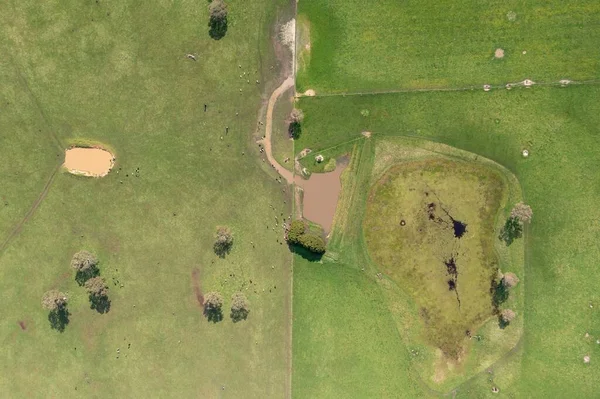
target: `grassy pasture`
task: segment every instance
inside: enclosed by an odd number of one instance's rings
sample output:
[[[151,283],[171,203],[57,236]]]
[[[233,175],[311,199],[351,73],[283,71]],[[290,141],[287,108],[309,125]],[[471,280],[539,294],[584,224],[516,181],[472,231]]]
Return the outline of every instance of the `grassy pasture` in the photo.
[[[303,134],[295,149],[309,147],[316,151],[333,148],[327,155],[334,157],[354,147],[363,153],[373,146],[373,140],[362,138],[361,131],[373,131],[373,138],[410,136],[447,144],[488,158],[507,168],[517,176],[523,189],[523,198],[534,209],[534,219],[526,232],[525,295],[525,330],[522,347],[494,366],[494,376],[479,376],[458,388],[458,397],[492,397],[490,378],[506,393],[516,397],[544,397],[569,396],[575,391],[579,397],[595,397],[594,379],[598,372],[598,364],[583,365],[583,355],[597,356],[600,315],[597,304],[599,300],[594,280],[596,260],[600,255],[594,244],[600,237],[595,221],[600,217],[594,205],[598,194],[598,150],[600,142],[600,106],[596,100],[600,94],[598,86],[589,85],[564,88],[542,88],[484,91],[414,93],[301,99],[299,106],[306,114]],[[350,230],[349,234],[332,240],[334,252],[337,245],[352,246],[361,252],[360,230],[352,226],[362,219],[361,214],[347,211],[346,222],[333,227],[341,232]],[[361,201],[368,186],[369,176],[365,176],[362,167],[354,170],[356,180],[348,201]],[[357,164],[362,165],[377,161],[368,156],[358,156]],[[531,155],[526,160],[520,155],[523,148],[529,149]],[[354,255],[355,261],[345,263],[360,266],[361,259]],[[365,108],[370,111],[367,117],[360,114]]]
[[[303,42],[299,50],[298,92],[313,89],[318,93],[353,92],[407,88],[439,88],[489,84],[502,84],[530,78],[535,81],[582,80],[600,78],[600,60],[597,55],[597,44],[600,40],[600,4],[592,0],[569,2],[559,0],[543,1],[487,1],[463,0],[448,2],[411,0],[407,1],[383,0],[376,3],[367,3],[356,0],[308,0],[298,3],[301,38],[309,31],[310,49],[306,50]],[[496,60],[494,53],[497,48],[504,49],[504,57]]]
[[[245,2],[230,0],[230,26],[226,37],[218,42],[209,39],[207,4],[189,1],[148,3],[136,1],[72,3],[58,2],[11,1],[0,4],[0,49],[5,56],[0,59],[0,98],[2,198],[9,202],[0,211],[0,239],[4,239],[25,216],[62,160],[62,149],[75,142],[97,141],[113,149],[118,161],[113,172],[103,179],[87,179],[59,171],[36,212],[0,253],[0,295],[4,303],[0,331],[3,355],[0,361],[0,392],[11,397],[287,397],[290,389],[290,253],[280,241],[281,233],[272,230],[275,216],[290,214],[290,203],[262,163],[249,133],[254,131],[264,88],[253,82],[272,79],[272,57],[268,37],[276,10],[287,2]],[[111,311],[103,316],[90,309],[84,290],[76,285],[68,260],[78,249],[88,249],[99,255],[101,272],[110,285]],[[42,294],[52,287],[69,293],[71,320],[64,333],[52,331],[40,303]],[[216,325],[205,321],[194,290],[220,290],[225,298],[225,319]],[[235,239],[233,252],[223,260],[212,252],[214,228],[220,224],[231,226]],[[233,324],[229,318],[230,296],[241,289],[252,304],[248,321]],[[251,85],[239,78],[242,70],[253,77]],[[185,53],[198,53],[198,63],[185,58]]]
[[[391,167],[372,188],[365,217],[364,234],[370,256],[380,270],[411,295],[418,304],[421,317],[426,325],[426,336],[433,346],[440,348],[451,359],[457,360],[464,355],[468,338],[465,331],[474,336],[479,326],[493,315],[492,296],[490,292],[491,281],[495,280],[499,264],[494,248],[497,235],[495,228],[497,215],[506,202],[507,186],[501,176],[481,166],[446,160],[431,159],[424,161],[398,164]],[[454,230],[454,222],[467,229],[456,234]]]

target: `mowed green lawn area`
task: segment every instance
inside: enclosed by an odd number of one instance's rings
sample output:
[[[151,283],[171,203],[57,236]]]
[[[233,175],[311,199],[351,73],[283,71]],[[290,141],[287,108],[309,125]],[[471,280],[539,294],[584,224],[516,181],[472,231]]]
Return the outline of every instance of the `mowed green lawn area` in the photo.
[[[533,221],[526,231],[526,258],[524,278],[525,308],[524,337],[514,356],[504,359],[495,367],[493,376],[482,375],[458,390],[458,396],[477,397],[494,396],[488,378],[493,378],[502,393],[516,397],[565,397],[575,395],[582,398],[596,397],[596,380],[600,367],[593,359],[599,356],[600,323],[599,296],[595,278],[599,253],[596,243],[600,238],[600,213],[594,205],[597,201],[600,183],[598,160],[600,153],[600,88],[592,85],[563,88],[542,88],[484,91],[414,93],[301,99],[298,105],[305,113],[303,135],[295,145],[296,150],[309,147],[316,153],[322,150],[331,156],[358,148],[372,146],[369,142],[392,136],[410,136],[444,143],[488,158],[506,167],[516,175],[522,187],[524,200],[533,207]],[[354,236],[345,237],[346,243],[333,242],[334,247],[360,245],[360,231],[353,227]],[[353,191],[354,199],[359,200],[367,187],[358,185]],[[360,223],[361,215],[350,214],[346,219],[353,224]],[[340,368],[330,367],[322,373],[344,373]],[[361,131],[372,131],[371,140],[362,136]],[[585,365],[583,355],[591,355],[592,363]],[[531,154],[525,160],[520,153],[527,148]],[[347,326],[340,322],[336,328],[342,332]],[[296,363],[295,376],[304,373]],[[294,347],[295,353],[301,353],[304,348]],[[355,173],[361,178],[362,165]],[[363,116],[362,110],[369,110],[368,116]],[[301,334],[296,324],[294,334]],[[355,268],[362,267],[358,258]],[[300,288],[295,284],[295,296]],[[294,317],[301,318],[296,309]]]
[[[310,30],[310,49],[306,50],[303,44],[299,54],[298,92],[313,89],[318,93],[427,88],[461,87],[470,85],[501,84],[529,79],[538,82],[550,82],[562,79],[581,80],[600,78],[600,62],[597,45],[600,41],[600,3],[593,0],[569,2],[559,0],[539,1],[494,0],[490,1],[461,0],[450,2],[427,0],[382,0],[375,3],[367,3],[357,0],[307,0],[299,2],[299,27]],[[504,58],[495,59],[495,49],[504,49]]]
[[[287,2],[229,0],[229,31],[221,41],[209,39],[207,2],[184,1],[172,2],[108,1],[76,3],[62,2],[7,1],[0,5],[0,50],[0,161],[0,246],[25,217],[39,196],[43,201],[0,252],[0,296],[4,305],[0,325],[0,391],[4,397],[287,397],[290,389],[290,252],[281,242],[281,231],[274,231],[275,217],[291,213],[281,188],[261,161],[250,135],[254,133],[263,90],[271,90],[253,83],[273,79],[269,35],[277,7],[287,6]],[[104,143],[118,159],[114,171],[102,179],[78,178],[59,169],[44,198],[44,187],[63,160],[63,148],[80,141]],[[84,248],[98,254],[101,272],[110,285],[111,311],[103,316],[90,308],[85,290],[77,285],[69,261],[74,252]],[[71,318],[63,334],[51,329],[41,302],[42,294],[53,287],[69,294]],[[194,289],[221,291],[225,298],[224,320],[216,325],[205,320]],[[235,237],[232,253],[222,260],[212,253],[216,225],[229,225]],[[229,317],[230,296],[241,289],[252,304],[248,320],[234,324]],[[187,52],[198,55],[197,63],[184,57]],[[250,84],[238,77],[243,72],[252,77]]]

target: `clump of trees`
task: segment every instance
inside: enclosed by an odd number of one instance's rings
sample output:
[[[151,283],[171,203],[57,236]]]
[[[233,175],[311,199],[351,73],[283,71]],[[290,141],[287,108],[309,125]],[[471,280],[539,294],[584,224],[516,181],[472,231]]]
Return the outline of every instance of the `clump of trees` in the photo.
[[[301,125],[304,119],[304,115],[301,109],[294,108],[291,112],[290,117],[290,123],[288,128],[288,132],[290,136],[294,139],[298,139],[301,134]]]
[[[218,292],[208,292],[204,297],[204,314],[208,320],[215,323],[222,320],[223,318],[222,308],[223,304],[223,299],[222,295]]]
[[[522,237],[523,227],[525,223],[529,223],[531,221],[533,214],[531,207],[519,201],[513,208],[500,233],[499,238],[506,243],[507,246],[512,244],[515,239]]]
[[[246,297],[243,293],[239,292],[240,293],[235,293],[232,297],[232,301],[231,312],[230,316],[233,322],[238,322],[247,318],[250,311],[250,306],[249,302]]]
[[[96,310],[100,313],[105,313],[109,311],[111,302],[108,297],[108,286],[103,277],[97,276],[90,279],[85,282],[85,287],[89,295],[90,305],[91,303],[91,308]]]
[[[62,332],[64,331],[66,326],[69,322],[69,318],[70,314],[67,308],[68,300],[67,295],[57,290],[50,290],[45,293],[42,298],[42,307],[49,311],[48,319],[52,328]]]
[[[96,256],[88,251],[83,250],[74,254],[71,261],[71,266],[76,272],[75,280],[77,281],[80,286],[84,285],[87,280],[98,275],[99,274],[98,265],[98,260]]]
[[[224,37],[227,31],[228,25],[227,16],[228,18],[228,8],[226,3],[222,0],[212,0],[209,5],[209,12],[210,16],[209,23],[209,36],[215,40],[219,40]]]
[[[516,316],[515,312],[509,309],[500,310],[499,308],[501,304],[507,301],[509,297],[511,289],[515,287],[520,281],[516,274],[511,272],[505,274],[499,273],[498,279],[494,279],[493,284],[493,300],[492,298],[493,305],[499,317],[499,324],[501,328],[505,328]]]
[[[313,233],[306,231],[306,226],[302,220],[293,220],[287,231],[286,238],[287,242],[292,245],[298,245],[316,254],[323,254],[326,250],[326,243],[322,237]]]
[[[223,226],[219,226],[216,231],[214,247],[214,251],[219,257],[223,257],[230,252],[233,245],[233,235],[231,231],[228,227]]]

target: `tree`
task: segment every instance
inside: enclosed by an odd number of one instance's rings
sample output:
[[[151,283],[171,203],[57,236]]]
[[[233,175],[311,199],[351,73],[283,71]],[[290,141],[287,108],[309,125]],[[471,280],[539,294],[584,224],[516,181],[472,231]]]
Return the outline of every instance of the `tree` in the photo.
[[[503,275],[502,280],[502,284],[507,288],[511,288],[517,285],[520,281],[516,274],[510,272]]]
[[[107,313],[110,309],[111,302],[108,297],[108,287],[103,277],[96,276],[96,277],[91,278],[85,282],[85,287],[89,295],[89,299],[91,308],[96,310],[100,313]]]
[[[298,139],[301,134],[301,125],[304,118],[304,114],[303,114],[302,110],[294,108],[290,115],[290,124],[288,130],[289,135],[294,139]]]
[[[305,230],[305,223],[301,220],[295,220],[291,222],[291,223],[289,228],[287,232],[287,239],[288,243],[293,244],[300,244],[300,237],[304,234]]]
[[[228,26],[227,21],[228,11],[227,6],[223,0],[213,0],[209,5],[209,12],[210,16],[209,25],[209,36],[214,39],[218,40],[224,37],[227,31]]]
[[[69,322],[69,318],[70,314],[67,308],[68,299],[67,295],[57,290],[50,290],[45,293],[42,299],[42,305],[44,309],[49,310],[48,319],[52,328],[57,330],[62,333]]]
[[[517,218],[509,217],[506,221],[500,233],[499,238],[505,242],[507,246],[511,245],[514,240],[522,236],[522,224]]]
[[[505,324],[506,325],[508,325],[516,316],[515,312],[510,309],[503,309],[500,315],[501,319],[501,322]]]
[[[95,255],[87,251],[83,250],[73,255],[71,262],[71,267],[76,270],[76,274],[75,279],[81,287],[87,280],[93,277],[98,275],[99,272],[97,267],[98,263],[98,260]]]
[[[515,205],[511,211],[510,218],[516,218],[521,224],[525,223],[529,223],[532,218],[533,214],[532,210],[530,206],[523,203],[524,202],[520,202]]]
[[[306,234],[303,234],[300,238],[299,244],[310,251],[316,254],[323,254],[326,250],[326,246],[325,242],[323,238],[317,235],[310,233]]]
[[[291,111],[290,118],[291,122],[293,122],[302,123],[304,118],[303,110],[295,108]]]
[[[231,315],[229,316],[232,318],[233,322],[237,322],[246,319],[250,311],[249,308],[249,303],[246,297],[243,293],[239,292],[240,293],[235,293],[232,297]]]
[[[214,251],[218,256],[223,257],[230,252],[233,244],[233,235],[228,227],[219,226],[216,233],[215,237],[216,239],[214,245]]]
[[[90,279],[85,283],[85,287],[90,295],[99,296],[107,296],[108,292],[108,287],[103,277],[98,276]]]
[[[54,311],[58,310],[67,306],[68,300],[67,295],[57,290],[50,290],[45,293],[42,299],[42,304],[43,308],[50,311]]]
[[[204,297],[204,313],[208,320],[215,323],[223,319],[222,311],[223,299],[222,295],[218,292],[208,292]]]

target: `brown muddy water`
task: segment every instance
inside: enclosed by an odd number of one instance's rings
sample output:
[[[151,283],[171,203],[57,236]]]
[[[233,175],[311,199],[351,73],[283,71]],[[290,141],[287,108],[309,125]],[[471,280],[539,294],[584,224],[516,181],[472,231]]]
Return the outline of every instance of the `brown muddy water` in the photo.
[[[303,216],[310,221],[320,224],[328,235],[329,231],[330,233],[341,189],[341,182],[340,178],[347,165],[347,162],[339,162],[337,167],[333,172],[325,173],[313,173],[308,180],[296,181],[302,188],[304,193],[303,198]]]

